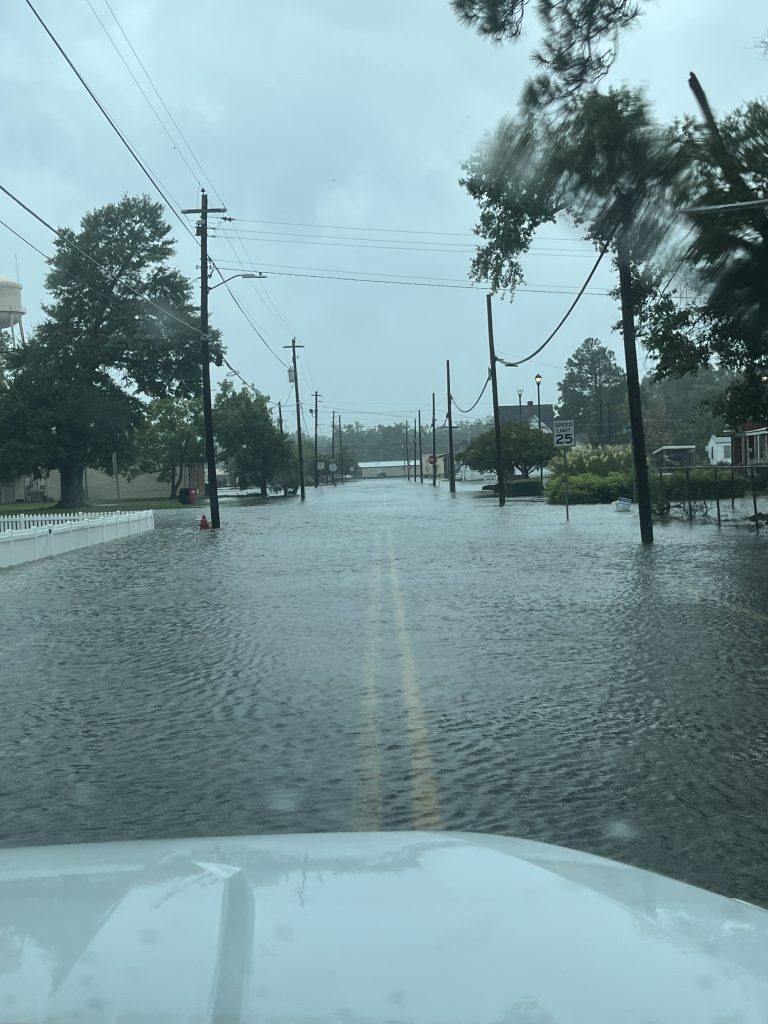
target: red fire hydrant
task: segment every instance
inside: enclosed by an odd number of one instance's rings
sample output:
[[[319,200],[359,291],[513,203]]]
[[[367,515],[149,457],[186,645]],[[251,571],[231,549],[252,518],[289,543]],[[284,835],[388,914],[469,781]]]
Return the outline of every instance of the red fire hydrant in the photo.
[[[210,524],[205,514],[203,514],[199,522],[199,529],[204,530],[210,529]]]

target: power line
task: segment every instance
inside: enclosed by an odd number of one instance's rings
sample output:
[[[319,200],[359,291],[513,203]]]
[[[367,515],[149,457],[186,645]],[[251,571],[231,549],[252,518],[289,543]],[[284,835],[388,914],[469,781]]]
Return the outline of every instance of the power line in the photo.
[[[7,229],[7,230],[18,238],[44,258],[46,261],[50,261],[50,257],[25,237],[18,232],[4,221],[0,220],[0,225]]]
[[[241,304],[225,279],[222,271],[212,259],[211,264],[222,279],[222,283],[237,307],[251,327],[267,349],[281,365],[288,369],[288,365],[271,347],[264,336]]]
[[[504,365],[516,367],[532,359],[550,343],[568,319],[586,290],[588,285],[598,268],[611,243],[614,234],[618,226],[618,223],[612,230],[602,246],[595,262],[578,293],[566,312],[554,329],[541,345],[533,352],[524,358],[511,362],[503,361]]]
[[[152,78],[122,26],[108,0],[104,0],[105,4],[108,9],[146,78],[177,132],[200,171],[203,177],[208,183],[222,205],[226,205],[191,147],[184,134],[154,83]]]
[[[464,414],[468,414],[474,410],[482,398],[487,388],[490,381],[490,374],[486,379],[485,383],[476,401],[467,409],[462,409],[451,395],[451,401],[458,411]]]
[[[176,142],[134,73],[105,24],[93,5],[92,0],[86,0],[89,7],[115,51],[136,85],[148,106],[179,156],[189,171],[197,185],[203,187],[198,176],[183,153],[178,149]],[[110,8],[113,18],[117,21],[114,13]],[[118,27],[122,28],[118,23]]]
[[[116,24],[137,62],[187,150],[200,171],[202,176],[208,183],[223,207],[226,205],[220,194],[199,160],[168,106],[156,86],[151,76],[121,24],[108,0],[104,1]],[[152,104],[95,11],[96,16],[145,99],[155,115],[169,139],[197,183],[201,185],[199,178],[175,143],[174,139]],[[277,314],[277,318],[282,319],[276,306],[272,303],[273,308]],[[239,238],[244,254],[248,255],[243,242]],[[256,289],[254,284],[254,289],[260,300],[264,301],[261,295]],[[236,256],[234,246],[230,240],[230,247]],[[286,329],[290,334],[290,330],[283,320]],[[87,0],[92,9],[91,0]]]
[[[25,0],[27,5],[78,79],[130,154],[161,197],[167,207],[181,224],[186,231],[194,240],[195,236],[182,216],[175,208],[146,165],[125,137],[100,101],[35,8],[30,0]],[[231,297],[249,324],[272,354],[285,366],[286,365],[272,349],[229,287],[225,285]],[[212,264],[222,276],[215,263],[211,260]]]
[[[270,270],[271,275],[315,279],[336,280],[359,283],[399,285],[405,286],[468,290],[485,290],[488,286],[484,284],[432,283],[427,281],[389,280],[381,278],[363,277],[356,277],[328,274],[290,272],[286,271]],[[553,286],[546,287],[520,286],[515,291],[530,293],[555,294],[573,294],[563,287]],[[608,290],[593,290],[587,293],[584,287],[579,293],[579,297],[584,294],[596,296],[604,296],[609,294]],[[225,267],[223,269],[234,269]]]
[[[472,238],[478,237],[472,232],[461,232],[431,231],[423,229],[390,228],[319,224],[304,222],[289,222],[242,218],[230,218],[243,223],[250,223],[289,227],[302,227],[329,230],[364,231],[380,233],[397,234],[429,235],[434,236]],[[553,237],[547,241],[562,242],[567,242],[575,244],[583,244],[583,240],[566,237]]]
[[[442,246],[434,242],[400,244],[396,244],[399,240],[384,240],[380,241],[372,239],[342,240],[347,236],[339,236],[339,238],[324,238],[320,236],[292,237],[281,237],[245,236],[252,241],[258,241],[263,244],[288,244],[375,250],[380,251],[400,251],[465,255],[475,251],[477,246],[466,245]],[[552,258],[590,258],[592,253],[586,252],[582,253],[552,250],[527,252],[525,255]],[[216,228],[211,236],[225,239],[231,236],[226,228]]]
[[[77,68],[38,12],[30,0],[25,0],[27,5],[59,52],[78,79],[134,160],[162,198],[168,208],[191,236],[195,237],[182,217],[168,198],[155,177],[119,128]]]
[[[467,285],[466,280],[441,276],[436,276],[390,273],[383,271],[358,271],[335,268],[304,266],[300,265],[264,263],[260,261],[258,265],[258,269],[265,268],[271,273],[276,270],[309,271],[324,274],[353,275],[358,277],[363,281],[371,277],[398,279],[394,283],[401,281],[414,281],[439,282],[443,284],[454,284],[469,287],[484,288],[485,284]],[[522,290],[533,288],[547,288],[555,292],[560,292],[567,294],[573,294],[573,286],[552,284],[552,285],[534,285],[522,286]],[[223,268],[229,270],[235,270],[241,267],[246,267],[256,269],[257,265],[253,260],[241,261],[232,261],[227,259],[222,263],[233,264]],[[598,294],[605,295],[610,294],[607,289],[592,290],[587,294]]]

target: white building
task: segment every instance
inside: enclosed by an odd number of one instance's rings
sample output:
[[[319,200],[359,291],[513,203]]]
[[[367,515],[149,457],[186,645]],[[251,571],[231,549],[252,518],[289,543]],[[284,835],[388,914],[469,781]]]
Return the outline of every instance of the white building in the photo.
[[[706,446],[706,451],[710,464],[715,465],[732,464],[732,440],[730,436],[713,435],[712,434],[709,439]]]

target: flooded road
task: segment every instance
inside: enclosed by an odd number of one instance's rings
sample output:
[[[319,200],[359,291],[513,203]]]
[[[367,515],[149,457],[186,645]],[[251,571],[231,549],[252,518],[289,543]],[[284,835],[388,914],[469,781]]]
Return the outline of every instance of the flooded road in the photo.
[[[166,836],[356,829],[439,828],[495,832],[558,843],[609,856],[768,906],[768,671],[766,657],[768,535],[680,524],[657,527],[655,547],[641,550],[636,519],[605,508],[574,508],[568,525],[562,509],[529,502],[507,504],[400,481],[373,481],[308,492],[308,501],[277,500],[268,506],[222,503],[222,532],[198,532],[199,509],[156,513],[156,532],[1,572],[3,713],[0,719],[0,843],[7,845]]]

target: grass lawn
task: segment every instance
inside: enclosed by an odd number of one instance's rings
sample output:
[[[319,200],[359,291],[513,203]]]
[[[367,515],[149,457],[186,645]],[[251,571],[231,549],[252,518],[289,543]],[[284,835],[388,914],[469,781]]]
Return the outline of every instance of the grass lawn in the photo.
[[[79,511],[88,512],[124,511],[173,509],[189,507],[180,505],[177,499],[160,498],[124,500],[119,503],[113,502],[93,503],[74,509],[65,509],[60,511],[73,512]],[[0,504],[0,515],[13,515],[30,512],[55,512],[59,511],[53,502],[35,503],[16,502]],[[208,500],[199,497],[195,507],[203,509],[208,507]]]

